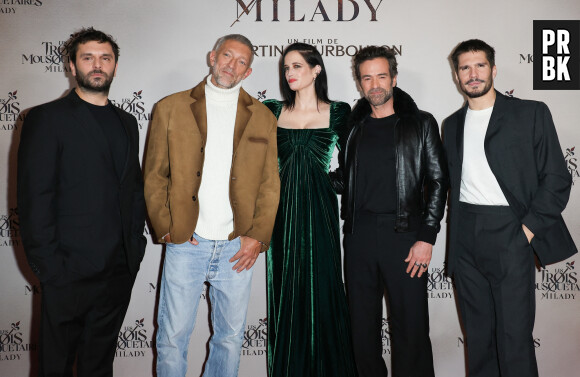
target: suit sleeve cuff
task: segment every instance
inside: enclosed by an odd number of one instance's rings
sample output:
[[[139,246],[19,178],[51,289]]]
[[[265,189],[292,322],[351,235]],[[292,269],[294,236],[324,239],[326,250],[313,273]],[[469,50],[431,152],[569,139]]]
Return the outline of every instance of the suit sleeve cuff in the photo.
[[[418,241],[421,241],[434,245],[436,241],[438,230],[435,228],[431,226],[423,224],[420,228],[418,234]]]

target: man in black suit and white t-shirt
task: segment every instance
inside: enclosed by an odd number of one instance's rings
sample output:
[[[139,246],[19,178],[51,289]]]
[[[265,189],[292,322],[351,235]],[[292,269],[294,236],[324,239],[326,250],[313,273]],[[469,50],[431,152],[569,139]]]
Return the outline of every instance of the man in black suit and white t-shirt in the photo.
[[[469,376],[529,377],[538,375],[532,334],[535,315],[535,273],[534,252],[542,265],[564,260],[577,251],[561,215],[569,198],[571,182],[549,109],[544,103],[507,97],[494,90],[493,81],[497,72],[494,49],[483,41],[474,39],[460,43],[451,55],[459,87],[467,98],[467,104],[444,121],[443,138],[450,172],[448,273],[454,277],[466,339]]]

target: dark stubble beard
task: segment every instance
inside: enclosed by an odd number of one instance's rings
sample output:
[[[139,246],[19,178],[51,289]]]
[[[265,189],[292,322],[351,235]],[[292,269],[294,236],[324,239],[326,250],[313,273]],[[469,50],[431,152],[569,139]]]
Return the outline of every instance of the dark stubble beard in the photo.
[[[488,80],[485,84],[484,88],[481,90],[477,92],[471,92],[469,91],[464,87],[473,81],[475,81],[475,79],[473,79],[468,81],[463,85],[461,85],[461,90],[470,98],[478,98],[483,96],[489,92],[492,86],[493,82],[492,80]],[[485,81],[479,80],[476,81],[483,82]]]
[[[367,96],[365,96],[371,105],[375,107],[383,105],[391,99],[393,94],[393,90],[392,89],[387,91],[386,89],[382,88],[374,88],[368,91],[366,95]],[[368,94],[372,91],[376,91],[379,90],[382,92],[379,94]]]
[[[113,75],[110,76],[101,70],[96,70],[89,72],[86,76],[77,70],[75,78],[79,87],[87,91],[97,93],[103,93],[108,94],[110,87],[114,77]],[[90,76],[95,73],[99,73],[103,75],[101,79],[97,81],[91,80]]]

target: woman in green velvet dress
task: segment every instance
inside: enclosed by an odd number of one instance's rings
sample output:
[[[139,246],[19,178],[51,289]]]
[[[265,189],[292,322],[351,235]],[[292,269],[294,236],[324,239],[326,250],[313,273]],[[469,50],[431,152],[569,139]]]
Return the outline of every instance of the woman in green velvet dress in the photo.
[[[287,47],[282,58],[281,85],[284,101],[268,100],[264,102],[278,119],[278,156],[281,182],[280,201],[270,249],[267,254],[268,329],[268,371],[270,377],[352,377],[357,375],[352,352],[347,305],[342,277],[339,220],[337,197],[328,174],[331,159],[350,111],[350,106],[342,102],[332,102],[328,99],[326,74],[322,58],[315,47],[297,42]]]

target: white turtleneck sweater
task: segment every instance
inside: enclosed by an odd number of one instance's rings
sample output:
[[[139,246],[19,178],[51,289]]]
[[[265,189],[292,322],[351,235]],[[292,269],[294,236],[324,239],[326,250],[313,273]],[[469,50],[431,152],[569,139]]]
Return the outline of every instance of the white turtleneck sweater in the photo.
[[[195,232],[202,237],[211,240],[226,240],[233,229],[233,214],[230,201],[229,192],[230,175],[233,151],[233,140],[238,99],[241,83],[230,89],[222,89],[215,86],[211,81],[211,75],[207,77],[205,89],[207,120],[207,138],[205,148],[205,154],[202,178],[198,194],[199,202],[199,215]]]

